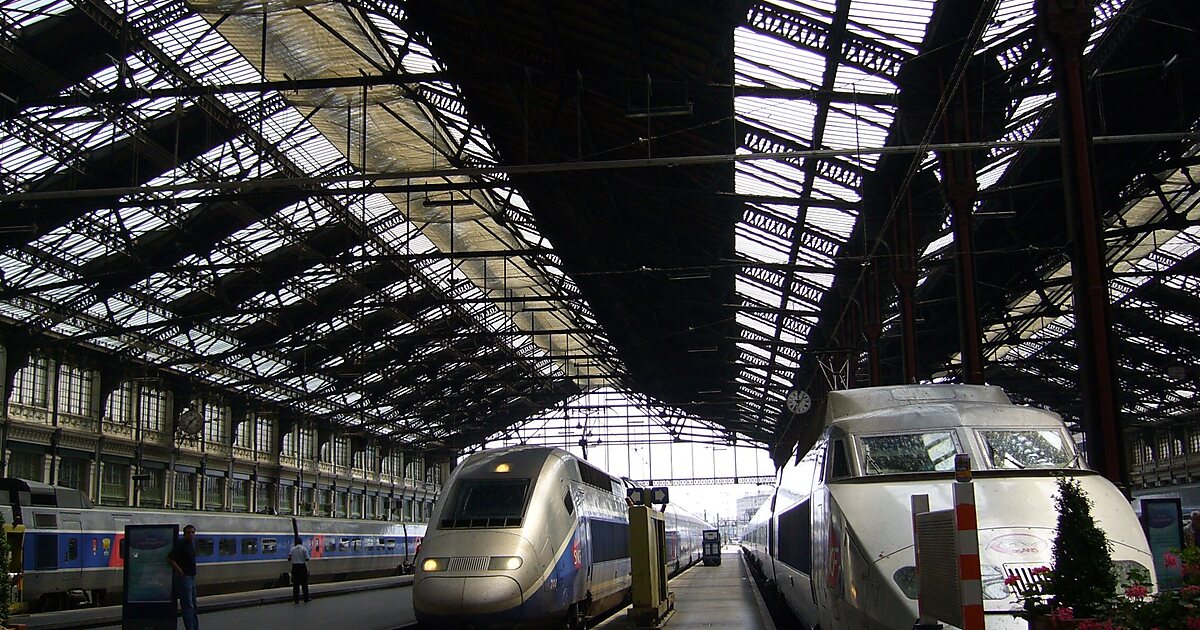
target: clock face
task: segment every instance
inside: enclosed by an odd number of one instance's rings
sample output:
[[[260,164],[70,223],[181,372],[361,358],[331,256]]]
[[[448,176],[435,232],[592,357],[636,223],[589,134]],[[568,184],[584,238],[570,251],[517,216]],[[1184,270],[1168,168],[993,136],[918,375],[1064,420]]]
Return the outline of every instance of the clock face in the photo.
[[[807,392],[797,389],[789,391],[786,401],[787,408],[794,414],[801,414],[807,412],[811,407],[811,398]]]

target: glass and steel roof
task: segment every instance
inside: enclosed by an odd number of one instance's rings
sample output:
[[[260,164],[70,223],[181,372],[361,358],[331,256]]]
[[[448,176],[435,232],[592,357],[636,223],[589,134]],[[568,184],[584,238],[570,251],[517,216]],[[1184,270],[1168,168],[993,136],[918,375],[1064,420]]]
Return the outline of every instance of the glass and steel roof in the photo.
[[[949,0],[785,0],[730,4],[724,44],[687,39],[700,10],[671,21],[649,8],[617,17],[592,6],[544,7],[515,0],[504,6],[503,24],[531,23],[520,46],[489,30],[488,9],[469,3],[279,0],[14,0],[0,3],[4,103],[0,103],[0,296],[0,324],[46,348],[74,344],[150,369],[177,373],[226,392],[418,446],[502,439],[508,427],[610,387],[637,401],[648,378],[674,398],[657,417],[698,440],[776,440],[786,424],[785,396],[820,375],[814,357],[834,351],[862,364],[862,341],[845,331],[869,261],[889,253],[877,230],[895,215],[903,190],[879,205],[867,194],[885,159],[911,162],[907,180],[941,177],[931,140],[902,128],[915,117],[902,74],[909,63],[930,55],[930,23],[950,8]],[[1200,349],[1194,337],[1197,198],[1193,115],[1181,104],[1175,145],[1111,168],[1122,190],[1106,212],[1116,331],[1121,340],[1126,413],[1167,419],[1194,411],[1195,379],[1175,378]],[[979,262],[987,281],[981,318],[992,375],[1022,400],[1054,406],[1076,385],[1069,275],[1060,222],[1030,233],[985,220],[979,228],[997,249]],[[1047,187],[1033,140],[1055,137],[1054,88],[1047,56],[1037,36],[1033,0],[982,1],[955,45],[994,66],[1007,94],[998,135],[977,152],[978,214],[1014,213],[1012,193]],[[626,233],[632,251],[718,242],[703,231],[731,229],[732,252],[693,252],[684,260],[610,260],[596,241],[566,239],[572,220],[672,212],[696,199],[696,209],[677,233],[650,233],[652,221],[603,228]],[[1162,21],[1136,0],[1098,1],[1086,59],[1097,80],[1137,73],[1129,33]],[[929,326],[941,322],[954,247],[947,211],[938,201],[917,241],[917,297]],[[922,378],[953,378],[958,348],[943,334],[924,332]],[[899,334],[894,287],[885,279],[882,300],[885,346]],[[729,172],[693,170],[669,162],[688,149]],[[621,185],[663,201],[622,209]],[[621,310],[594,301],[655,299],[659,308]],[[706,215],[711,199],[733,204],[734,221]],[[638,24],[675,25],[654,38],[636,35]],[[651,107],[663,94],[680,96],[687,108]],[[652,361],[656,355],[681,357],[678,375]],[[714,93],[728,109],[701,120]],[[484,76],[464,58],[483,68],[513,68],[512,75]],[[686,62],[726,70],[695,78]],[[1161,77],[1181,73],[1165,48]],[[1101,99],[1112,106],[1137,95],[1110,92]],[[640,58],[637,81],[627,82],[629,58]],[[539,166],[533,159],[565,154],[573,159]],[[667,81],[651,75],[676,66],[684,69]],[[651,171],[646,178],[588,174]],[[722,293],[722,272],[731,268],[731,292]],[[1114,116],[1096,134],[1123,128]],[[650,117],[681,114],[676,126]],[[530,118],[550,110],[562,120]]]

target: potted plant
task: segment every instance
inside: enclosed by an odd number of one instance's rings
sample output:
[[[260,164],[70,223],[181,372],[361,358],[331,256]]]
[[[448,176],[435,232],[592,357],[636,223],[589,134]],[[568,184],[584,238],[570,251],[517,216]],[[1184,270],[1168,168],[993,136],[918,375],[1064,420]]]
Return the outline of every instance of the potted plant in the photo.
[[[1055,500],[1058,514],[1057,530],[1053,545],[1053,557],[1054,568],[1049,577],[1049,587],[1053,595],[1053,606],[1057,608],[1070,608],[1076,618],[1098,617],[1105,613],[1117,589],[1117,578],[1114,563],[1111,557],[1111,546],[1104,531],[1099,528],[1091,512],[1092,503],[1076,479],[1063,477],[1058,479],[1058,495]]]
[[[1092,625],[1081,620],[1108,618],[1117,589],[1117,578],[1107,535],[1097,526],[1091,512],[1092,503],[1076,479],[1061,476],[1057,481],[1058,491],[1055,502],[1058,514],[1057,529],[1053,545],[1053,568],[1042,567],[1032,571],[1032,582],[1023,584],[1015,576],[1006,580],[1006,584],[1018,589],[1018,596],[1023,602],[1030,629],[1055,628],[1073,628]]]

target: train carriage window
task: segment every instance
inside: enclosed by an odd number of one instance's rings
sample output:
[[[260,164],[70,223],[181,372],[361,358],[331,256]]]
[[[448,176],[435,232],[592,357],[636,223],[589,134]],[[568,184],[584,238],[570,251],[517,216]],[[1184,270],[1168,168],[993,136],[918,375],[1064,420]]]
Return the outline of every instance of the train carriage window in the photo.
[[[258,555],[258,538],[242,538],[241,549],[241,553],[244,555]]]
[[[1016,430],[981,431],[979,433],[991,461],[991,467],[1000,469],[1051,468],[1071,467],[1074,458],[1062,433],[1053,429],[1026,429]]]
[[[57,568],[58,562],[58,534],[39,534],[35,536],[35,568],[41,570]]]
[[[830,442],[830,447],[832,454],[829,460],[830,464],[829,468],[828,479],[833,480],[851,476],[844,440],[839,439]]]
[[[568,514],[573,515],[575,510],[574,501],[569,490],[564,497],[564,505]]]
[[[863,458],[866,475],[945,471],[952,471],[954,467],[954,456],[958,451],[952,432],[942,430],[902,434],[867,436],[861,438]]]
[[[272,538],[263,538],[261,542],[262,544],[262,553],[267,554],[272,554],[277,552],[278,547],[276,539]]]
[[[781,514],[779,518],[778,557],[780,561],[806,574],[812,574],[812,536],[810,512],[810,504],[807,500],[799,505],[792,508]]]
[[[446,518],[443,518],[441,525],[445,528],[468,527],[519,527],[524,513],[526,500],[530,484],[530,479],[492,480],[465,479],[460,481]]]
[[[395,539],[388,538],[385,543],[385,547],[389,550],[393,550],[397,547],[397,543]]]
[[[350,538],[340,538],[339,551],[345,551],[349,549],[350,545]]]
[[[79,550],[78,539],[74,537],[68,538],[68,546],[66,558],[69,561],[77,559],[79,556]]]
[[[195,542],[197,554],[198,557],[206,557],[214,555],[214,543],[212,538],[196,538]]]
[[[361,550],[361,542],[359,538],[354,538],[350,540],[350,550],[353,552],[357,552]]]
[[[223,538],[219,539],[218,548],[220,555],[236,555],[238,550],[237,539],[232,537],[228,538]]]
[[[629,533],[628,523],[614,522],[598,520],[590,520],[590,526],[592,559],[596,563],[620,559],[629,557],[628,547]]]
[[[337,551],[337,541],[331,538],[327,538],[324,542],[324,548],[325,552],[330,553]]]

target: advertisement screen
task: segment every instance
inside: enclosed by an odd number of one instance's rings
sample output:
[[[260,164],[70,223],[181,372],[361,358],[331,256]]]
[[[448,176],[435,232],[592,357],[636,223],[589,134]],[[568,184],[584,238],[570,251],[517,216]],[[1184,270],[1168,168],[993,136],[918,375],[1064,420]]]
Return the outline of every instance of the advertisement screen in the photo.
[[[126,603],[173,602],[173,569],[166,559],[176,540],[178,525],[153,525],[151,526],[127,526],[125,536],[127,558],[125,560],[126,582]]]
[[[1159,590],[1181,587],[1182,581],[1182,571],[1180,563],[1176,563],[1174,567],[1166,567],[1165,558],[1168,551],[1182,549],[1182,537],[1183,527],[1180,499],[1141,499],[1142,516],[1148,541],[1154,561]]]

